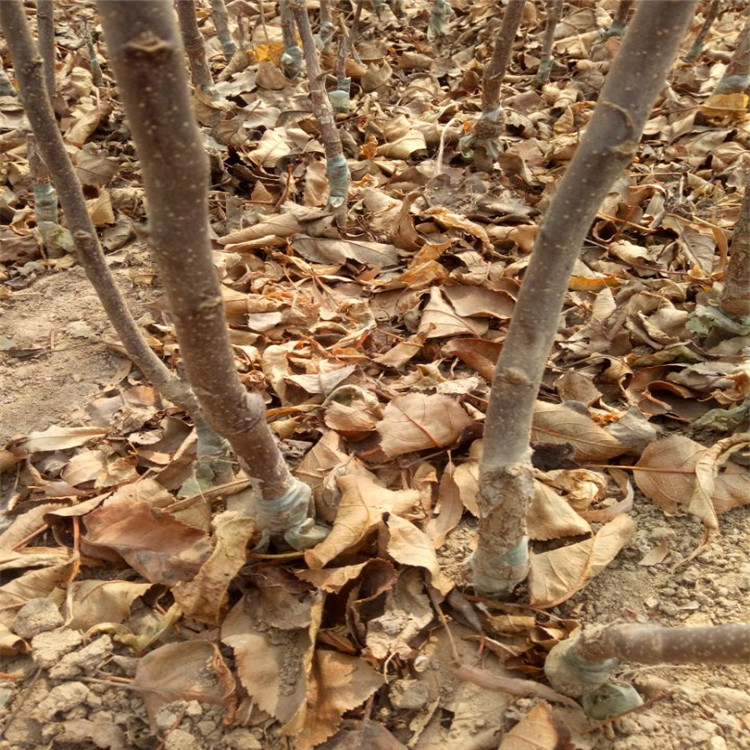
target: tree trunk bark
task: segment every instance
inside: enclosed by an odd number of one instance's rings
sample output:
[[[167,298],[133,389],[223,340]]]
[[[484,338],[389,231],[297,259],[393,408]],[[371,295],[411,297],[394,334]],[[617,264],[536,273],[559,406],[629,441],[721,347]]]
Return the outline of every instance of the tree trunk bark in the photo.
[[[735,226],[732,236],[729,262],[725,271],[724,289],[720,301],[720,308],[724,313],[734,316],[750,316],[750,182],[745,187],[745,194],[741,205],[739,218]]]
[[[719,94],[750,92],[750,9],[746,9],[744,26],[740,34],[734,54],[721,79],[712,93]]]
[[[548,0],[547,5],[547,15],[543,45],[538,71],[534,80],[535,85],[543,85],[548,81],[554,61],[552,50],[555,30],[562,17],[563,4],[563,0]]]
[[[557,329],[570,274],[592,220],[616,177],[632,160],[646,120],[665,80],[695,9],[696,0],[651,0],[641,3],[608,76],[589,125],[553,199],[536,240],[504,345],[496,366],[486,418],[484,452],[480,466],[480,510],[479,545],[471,561],[475,589],[490,594],[506,594],[528,574],[526,514],[533,490],[529,443],[534,404]]]
[[[553,647],[545,661],[545,675],[553,688],[563,694],[576,697],[594,694],[608,682],[622,660],[642,664],[747,664],[750,660],[750,625],[742,623],[702,627],[678,627],[672,628],[646,624],[612,624],[560,642]]]
[[[495,110],[500,106],[500,87],[511,58],[512,48],[523,14],[525,0],[509,0],[504,13],[501,27],[495,42],[491,59],[485,68],[483,76],[482,105],[484,112]]]
[[[37,14],[37,31],[39,52],[42,58],[45,82],[50,99],[54,97],[56,85],[55,66],[54,8],[52,0],[36,0]]]
[[[237,46],[232,36],[229,26],[229,17],[226,5],[225,0],[210,0],[213,22],[219,38],[224,56],[227,62],[231,60],[237,50]]]

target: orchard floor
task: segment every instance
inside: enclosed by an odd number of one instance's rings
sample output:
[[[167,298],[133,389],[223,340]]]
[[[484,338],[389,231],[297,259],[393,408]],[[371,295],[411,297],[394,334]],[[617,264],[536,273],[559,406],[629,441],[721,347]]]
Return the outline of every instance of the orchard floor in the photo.
[[[74,268],[41,278],[0,302],[0,335],[13,342],[13,349],[0,354],[0,445],[15,436],[56,424],[85,425],[87,400],[127,372],[122,358],[108,349],[102,338],[110,328],[80,268]],[[691,518],[669,518],[638,497],[633,515],[639,529],[632,543],[588,587],[558,609],[558,614],[571,615],[590,623],[637,617],[668,626],[750,622],[750,508],[735,510],[720,518],[722,536],[690,563],[673,571],[671,563],[689,553],[699,542],[702,532],[699,522]],[[63,710],[50,710],[53,720],[41,723],[35,709],[62,680],[51,680],[31,665],[31,657],[6,658],[3,673],[23,673],[24,678],[0,681],[0,750],[40,750],[59,747],[90,748],[234,748],[238,749],[294,747],[292,742],[257,729],[222,727],[220,708],[191,702],[160,714],[160,739],[150,734],[143,704],[136,692],[104,682],[96,671],[69,682],[71,694],[83,683],[89,689],[84,703],[70,707],[63,688],[51,694]],[[750,673],[747,667],[631,667],[623,673],[652,704],[610,725],[579,731],[572,747],[626,750],[739,750],[750,747]],[[154,295],[147,272],[140,278],[136,268],[115,270],[137,315],[143,314]],[[460,577],[472,530],[462,525],[453,531],[440,555],[447,574]],[[75,737],[75,720],[111,721],[123,731],[127,744],[103,731],[94,742]],[[372,707],[372,719],[393,729],[400,719],[382,691]],[[648,551],[661,545],[670,551],[664,563],[650,565],[639,564]],[[507,716],[524,715],[536,699],[512,699]],[[481,720],[477,717],[477,748],[492,747],[480,739]],[[62,722],[67,722],[66,735],[61,735]],[[131,656],[121,646],[120,655]],[[416,748],[431,747],[421,741]]]

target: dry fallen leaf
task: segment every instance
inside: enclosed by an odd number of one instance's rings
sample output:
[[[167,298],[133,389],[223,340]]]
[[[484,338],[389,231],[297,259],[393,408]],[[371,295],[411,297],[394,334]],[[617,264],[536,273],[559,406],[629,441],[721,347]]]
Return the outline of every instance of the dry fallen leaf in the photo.
[[[141,583],[119,580],[109,581],[91,580],[73,581],[68,588],[68,593],[63,611],[68,627],[85,632],[100,623],[122,623],[128,618],[132,603],[139,597],[143,595],[152,587],[152,583]]]
[[[558,405],[537,401],[535,406],[531,441],[556,443],[567,442],[574,446],[576,459],[580,461],[602,461],[623,454],[628,448],[592,420],[586,414],[562,404]]]
[[[172,590],[175,601],[184,613],[199,621],[217,625],[221,623],[221,616],[226,607],[228,599],[228,588],[238,572],[247,561],[247,548],[260,540],[260,533],[253,519],[230,511],[219,515],[214,520],[214,550],[192,580],[177,583]]]
[[[27,439],[19,446],[30,453],[63,450],[78,447],[95,438],[103,437],[108,433],[107,429],[91,427],[69,427],[53,426],[43,431],[30,433]]]
[[[566,600],[582,588],[605,568],[631,539],[635,532],[635,525],[631,518],[623,514],[603,526],[595,536],[582,542],[562,547],[540,554],[532,554],[529,578],[529,595],[532,606],[543,608],[555,606]]]
[[[557,750],[562,739],[552,715],[549,706],[546,702],[541,701],[528,712],[509,732],[504,735],[498,750]]]
[[[385,407],[382,421],[377,425],[381,438],[381,449],[391,458],[414,451],[449,447],[457,442],[463,430],[471,424],[472,420],[456,401],[447,396],[437,394],[428,396],[418,393],[412,393],[393,400]]]
[[[86,530],[85,541],[92,545],[116,551],[126,560],[131,567],[152,583],[161,583],[170,586],[193,577],[211,552],[211,545],[208,535],[200,529],[184,524],[169,514],[161,512],[142,502],[121,502],[97,509],[88,514],[85,519]]]
[[[453,587],[453,583],[441,572],[434,546],[429,538],[424,532],[409,521],[391,513],[386,521],[389,537],[387,544],[388,554],[399,563],[423,568],[430,573],[430,583],[445,596]]]
[[[384,684],[384,678],[366,662],[360,658],[325,650],[317,649],[314,655],[308,697],[308,704],[315,709],[308,711],[301,733],[296,736],[295,745],[300,750],[310,750],[331,736],[338,728],[344,713],[360,705]]]
[[[337,481],[341,492],[341,499],[331,533],[324,541],[305,552],[305,560],[312,569],[321,568],[344,551],[355,546],[377,527],[384,513],[400,514],[410,512],[419,504],[420,494],[418,490],[391,491],[381,486],[370,477],[357,475],[339,476]]]
[[[163,645],[147,654],[139,660],[132,687],[140,692],[147,710],[153,731],[155,717],[161,707],[169,702],[195,700],[224,707],[230,717],[236,701],[234,679],[215,644],[204,641],[185,641]]]
[[[444,542],[448,533],[458,525],[463,514],[464,508],[459,487],[455,479],[456,467],[450,460],[442,475],[439,488],[437,501],[432,515],[425,527],[425,532],[432,541],[435,548],[440,548]]]

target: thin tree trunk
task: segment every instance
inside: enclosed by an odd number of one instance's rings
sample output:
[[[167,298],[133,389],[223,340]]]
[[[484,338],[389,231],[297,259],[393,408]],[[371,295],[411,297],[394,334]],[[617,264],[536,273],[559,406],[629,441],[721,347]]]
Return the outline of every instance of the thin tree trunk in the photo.
[[[291,6],[302,41],[308,77],[308,85],[313,111],[320,127],[326,159],[329,190],[328,208],[336,215],[337,223],[343,225],[346,219],[347,203],[350,179],[350,173],[343,149],[340,136],[336,126],[332,106],[325,88],[325,80],[320,67],[310,24],[304,0],[291,0]]]
[[[98,57],[96,49],[91,32],[87,25],[85,25],[84,30],[85,40],[89,54],[90,68],[92,75],[92,80],[95,86],[99,88],[103,87],[103,79],[100,61]]]
[[[513,44],[522,18],[525,0],[509,0],[494,47],[492,56],[484,70],[482,88],[482,101],[483,111],[474,126],[473,133],[462,142],[461,147],[472,155],[476,168],[482,171],[491,171],[499,154],[499,137],[502,133],[504,121],[502,108],[500,104],[500,90],[511,56]]]
[[[617,176],[632,160],[647,117],[664,83],[696,6],[696,0],[651,0],[640,4],[629,31],[612,66],[586,132],[556,192],[536,240],[504,345],[496,366],[486,418],[484,451],[480,466],[480,508],[479,545],[471,561],[475,589],[491,594],[504,594],[525,578],[528,568],[526,513],[533,491],[529,443],[534,404],[557,329],[570,273],[598,208]]]
[[[192,82],[195,87],[207,92],[213,91],[213,83],[207,59],[204,40],[197,23],[195,0],[176,0],[175,7],[179,21],[180,29],[190,68]]]
[[[25,111],[35,136],[37,147],[54,184],[72,236],[78,260],[83,267],[130,358],[162,395],[191,414],[197,424],[201,417],[197,400],[188,387],[172,375],[163,363],[148,346],[112,277],[87,210],[82,189],[69,158],[48,97],[41,61],[36,49],[25,17],[22,0],[1,0],[0,5],[0,21],[12,59]]]
[[[320,28],[317,36],[320,41],[320,46],[323,53],[326,54],[330,53],[331,45],[335,30],[331,9],[331,0],[320,0]]]
[[[548,81],[553,66],[554,60],[552,53],[552,47],[554,40],[554,35],[556,28],[562,17],[563,4],[563,0],[547,0],[547,16],[542,51],[538,71],[534,80],[535,85],[542,85]]]
[[[502,23],[494,47],[491,59],[484,71],[482,87],[482,106],[484,113],[497,109],[500,105],[500,87],[511,58],[512,48],[523,14],[525,0],[509,0],[504,13]]]
[[[321,538],[292,542],[286,532],[295,533],[310,523],[308,518],[310,489],[292,477],[266,420],[264,402],[259,394],[247,392],[238,377],[230,343],[219,281],[212,260],[208,228],[209,163],[192,109],[182,57],[183,51],[168,0],[99,0],[97,4],[120,94],[140,160],[149,211],[150,244],[157,261],[189,381],[194,389],[210,427],[230,442],[247,473],[260,481],[263,500],[258,524],[273,532],[281,532],[294,547],[317,542]]]
[[[297,43],[297,38],[295,30],[294,14],[291,7],[290,0],[280,0],[279,8],[284,50],[281,59],[281,69],[285,76],[291,80],[295,79],[301,72],[303,56],[302,50]]]
[[[688,53],[684,56],[683,60],[688,63],[695,62],[700,56],[704,48],[705,39],[711,27],[719,14],[721,4],[721,0],[710,0],[706,15],[704,22],[695,39]]]
[[[734,316],[750,316],[750,184],[746,184],[745,193],[740,209],[740,215],[734,229],[732,237],[729,262],[726,268],[724,287],[720,302],[720,308],[724,313]]]
[[[222,49],[225,58],[227,62],[231,60],[237,50],[237,46],[232,36],[229,26],[229,17],[225,2],[225,0],[210,0],[210,4],[212,11],[212,17]]]
[[[45,83],[50,99],[54,97],[56,85],[55,72],[55,46],[54,23],[54,9],[52,0],[36,0],[38,45],[43,65]]]

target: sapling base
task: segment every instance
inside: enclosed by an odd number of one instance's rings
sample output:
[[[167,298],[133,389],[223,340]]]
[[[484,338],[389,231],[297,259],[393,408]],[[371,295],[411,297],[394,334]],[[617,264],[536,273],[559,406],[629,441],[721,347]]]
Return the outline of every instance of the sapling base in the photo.
[[[460,141],[459,147],[464,154],[472,156],[475,166],[482,171],[490,171],[495,163],[500,152],[499,138],[503,131],[504,117],[500,101],[500,92],[501,84],[511,58],[512,48],[523,14],[525,0],[509,0],[504,12],[502,23],[494,46],[492,55],[484,70],[482,85],[482,113],[475,124],[473,133]]]
[[[605,718],[631,709],[639,703],[632,689],[622,690],[610,679],[623,661],[652,665],[663,664],[750,664],[750,624],[734,624],[705,627],[672,628],[652,625],[630,624],[615,624],[585,632],[581,635],[562,641],[552,648],[545,661],[545,674],[551,686],[560,693],[575,697],[586,696],[584,706],[596,711],[595,718]]]

